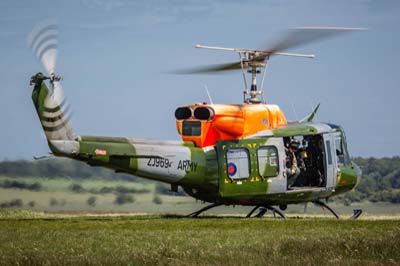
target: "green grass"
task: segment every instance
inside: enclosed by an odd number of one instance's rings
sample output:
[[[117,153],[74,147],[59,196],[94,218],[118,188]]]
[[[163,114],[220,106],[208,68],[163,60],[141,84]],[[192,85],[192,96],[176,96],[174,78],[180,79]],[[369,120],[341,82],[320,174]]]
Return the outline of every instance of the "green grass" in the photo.
[[[0,182],[7,180],[15,180],[29,184],[37,182],[43,185],[42,191],[32,191],[21,189],[6,189],[0,188],[0,203],[14,199],[22,199],[25,204],[23,208],[29,208],[38,211],[128,211],[133,211],[142,212],[148,203],[152,202],[155,184],[153,183],[135,183],[123,180],[108,180],[94,179],[76,180],[65,178],[50,179],[35,177],[20,177],[16,178],[8,177],[0,177]],[[103,187],[115,187],[122,186],[126,188],[133,188],[138,190],[147,189],[150,193],[141,194],[141,193],[134,194],[136,200],[135,204],[127,204],[119,206],[115,205],[114,202],[116,196],[114,193],[98,194],[93,194],[88,192],[82,193],[73,193],[69,187],[73,184],[78,184],[87,190],[94,189],[98,191]],[[96,207],[88,206],[86,200],[92,196],[96,196]],[[53,198],[66,204],[50,206],[50,201]],[[164,197],[163,201],[168,204],[168,202],[173,202],[175,197]],[[35,206],[31,207],[27,205],[31,201],[35,201]],[[144,205],[139,204],[144,202]],[[160,209],[156,207],[158,211]]]
[[[118,215],[66,215],[13,211],[2,211],[0,215],[0,265],[322,265],[398,265],[400,258],[400,224],[399,220],[361,220],[357,221],[310,218],[304,219],[291,219],[286,221],[270,219],[251,219],[211,217],[196,219],[183,218],[179,216],[168,218],[157,215],[152,216]]]
[[[158,205],[152,202],[154,195],[154,183],[139,184],[126,181],[111,181],[94,179],[78,182],[72,179],[16,178],[16,180],[27,183],[41,182],[44,191],[32,191],[17,189],[0,189],[0,202],[16,199],[22,199],[24,203],[23,209],[32,210],[0,210],[0,265],[300,265],[398,265],[400,260],[398,249],[400,245],[400,215],[399,205],[383,203],[373,204],[366,202],[358,203],[348,207],[332,202],[332,207],[345,217],[349,217],[353,209],[362,208],[364,212],[359,221],[334,220],[328,212],[324,214],[319,208],[308,203],[307,214],[303,213],[304,205],[291,205],[285,212],[290,219],[286,221],[270,219],[271,214],[265,219],[242,219],[252,207],[218,207],[204,214],[220,216],[204,216],[199,219],[188,219],[178,215],[190,213],[206,205],[189,197],[161,196],[162,204]],[[140,194],[133,193],[136,202],[122,205],[114,205],[115,194],[72,193],[69,188],[73,183],[78,183],[87,190],[120,186],[138,189],[149,189],[150,193]],[[51,198],[66,202],[63,206],[48,206]],[[96,196],[96,207],[89,206],[86,202],[90,196]],[[35,207],[30,207],[26,204],[31,201],[35,201]],[[12,178],[0,177],[1,181]],[[155,212],[159,215],[148,215]]]

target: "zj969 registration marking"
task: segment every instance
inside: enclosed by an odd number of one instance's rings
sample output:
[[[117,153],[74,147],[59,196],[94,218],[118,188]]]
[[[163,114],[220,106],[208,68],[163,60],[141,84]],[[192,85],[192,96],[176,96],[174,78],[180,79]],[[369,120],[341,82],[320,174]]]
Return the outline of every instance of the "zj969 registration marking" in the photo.
[[[170,168],[172,164],[173,163],[168,160],[170,159],[164,158],[150,158],[147,164],[147,165],[151,167],[166,168]]]

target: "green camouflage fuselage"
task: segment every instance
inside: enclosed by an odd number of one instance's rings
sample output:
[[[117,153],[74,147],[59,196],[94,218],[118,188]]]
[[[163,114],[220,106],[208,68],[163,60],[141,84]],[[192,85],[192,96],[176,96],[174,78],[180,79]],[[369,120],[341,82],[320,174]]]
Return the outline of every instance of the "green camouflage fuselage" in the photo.
[[[343,145],[347,152],[347,147],[342,128],[332,125],[319,123],[299,123],[291,124],[279,129],[264,131],[245,139],[236,141],[217,141],[217,145],[204,148],[195,147],[192,142],[169,141],[155,141],[127,138],[84,136],[79,136],[73,132],[63,111],[63,103],[54,97],[55,92],[50,93],[40,73],[32,78],[35,85],[32,95],[33,101],[53,155],[66,157],[86,162],[90,165],[106,167],[117,171],[164,182],[171,184],[174,189],[180,186],[190,195],[203,201],[227,204],[255,205],[259,204],[280,205],[311,201],[336,195],[354,189],[361,175],[360,169],[353,163],[347,160],[339,164],[333,153],[331,160],[333,166],[332,170],[331,179],[326,178],[324,186],[315,187],[305,187],[295,190],[288,190],[285,163],[285,147],[284,138],[291,136],[311,136],[316,135],[334,140],[334,136],[340,136],[344,140]],[[243,164],[246,169],[244,178],[233,178],[237,171],[236,164],[232,164],[231,160],[236,163]],[[274,147],[266,150],[265,154],[259,152],[266,147]],[[240,157],[229,158],[228,152]],[[265,161],[264,165],[259,164]]]

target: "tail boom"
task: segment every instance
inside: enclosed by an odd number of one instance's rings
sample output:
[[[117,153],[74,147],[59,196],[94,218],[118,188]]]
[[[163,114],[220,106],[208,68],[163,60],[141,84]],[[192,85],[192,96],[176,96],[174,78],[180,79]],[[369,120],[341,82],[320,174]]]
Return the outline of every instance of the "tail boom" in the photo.
[[[127,138],[98,137],[90,136],[82,136],[79,142],[79,153],[75,155],[77,159],[85,161],[90,165],[107,167],[113,169],[118,172],[123,172],[146,178],[173,184],[191,183],[204,184],[207,168],[206,163],[206,153],[203,149],[194,147],[192,143],[173,141],[157,141]]]
[[[61,94],[61,88],[57,86],[50,92],[44,81],[48,78],[39,73],[32,77],[31,82],[35,85],[32,94],[32,99],[50,148],[54,155],[66,157],[86,162],[90,165],[107,167],[116,171],[173,184],[190,186],[195,184],[208,186],[208,179],[216,181],[217,170],[209,164],[217,159],[214,150],[208,151],[194,146],[193,142],[169,141],[156,141],[130,138],[83,136],[78,136],[73,130],[69,123],[65,101]]]

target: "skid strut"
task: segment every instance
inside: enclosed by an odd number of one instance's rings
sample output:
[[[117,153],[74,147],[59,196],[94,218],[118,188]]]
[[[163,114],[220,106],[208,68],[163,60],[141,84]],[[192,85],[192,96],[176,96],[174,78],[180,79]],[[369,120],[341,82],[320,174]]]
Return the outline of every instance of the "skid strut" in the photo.
[[[338,219],[339,219],[339,215],[331,208],[325,203],[321,202],[323,201],[318,200],[313,202],[315,203],[313,204],[320,205],[318,206],[323,207],[327,209]]]
[[[275,208],[271,206],[265,205],[256,205],[246,217],[247,218],[251,218],[252,214],[258,209],[259,209],[259,213],[253,217],[261,218],[268,212],[266,211],[271,210],[275,218],[277,213],[281,218],[286,219],[286,217],[282,212]]]
[[[215,207],[221,206],[223,204],[218,203],[214,203],[212,204],[207,206],[202,208],[202,209],[199,210],[189,214],[188,216],[187,214],[187,217],[191,217],[194,218],[199,216],[197,215],[199,215],[203,212]]]
[[[257,209],[261,207],[262,206],[258,205],[256,206],[247,214],[246,218],[251,218],[251,216]]]

